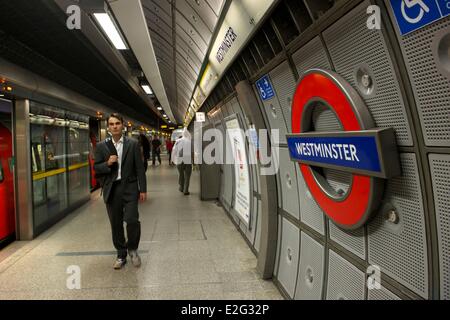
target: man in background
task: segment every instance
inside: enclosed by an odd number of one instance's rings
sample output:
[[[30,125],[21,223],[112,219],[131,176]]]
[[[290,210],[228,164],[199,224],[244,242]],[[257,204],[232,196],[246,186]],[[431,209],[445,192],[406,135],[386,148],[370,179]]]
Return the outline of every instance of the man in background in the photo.
[[[191,136],[188,130],[184,129],[183,133],[181,138],[176,141],[172,151],[173,155],[172,156],[174,164],[176,164],[179,172],[179,191],[184,193],[184,195],[189,195],[189,187],[191,174],[192,172],[193,154],[192,150],[193,146],[191,142]]]
[[[147,171],[148,165],[148,161],[150,158],[150,144],[146,136],[145,135],[141,133],[140,135],[139,133],[139,141],[141,148],[142,153],[142,157],[144,165],[145,172]]]
[[[162,143],[160,141],[158,136],[154,136],[152,142],[152,165],[155,166],[156,158],[158,158],[159,165],[160,163],[161,165],[160,148]]]
[[[171,140],[172,139],[166,139],[166,147],[169,157],[169,165],[172,166],[172,162],[171,159],[172,157],[173,143]]]

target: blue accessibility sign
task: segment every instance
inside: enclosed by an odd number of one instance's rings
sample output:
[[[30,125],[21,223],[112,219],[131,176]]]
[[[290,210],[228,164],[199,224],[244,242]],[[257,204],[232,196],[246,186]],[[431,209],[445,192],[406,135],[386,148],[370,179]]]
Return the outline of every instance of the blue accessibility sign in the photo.
[[[403,35],[419,29],[440,19],[449,15],[450,13],[450,0],[390,0],[390,4],[394,13],[401,35]]]
[[[261,99],[265,101],[272,98],[275,94],[271,83],[269,77],[266,75],[256,81],[256,85]]]

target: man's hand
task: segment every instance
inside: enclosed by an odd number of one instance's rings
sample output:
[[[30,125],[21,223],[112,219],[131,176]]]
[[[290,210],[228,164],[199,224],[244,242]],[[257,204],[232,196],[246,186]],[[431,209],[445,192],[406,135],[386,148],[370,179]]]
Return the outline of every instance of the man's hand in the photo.
[[[142,193],[141,191],[139,199],[142,203],[143,202],[147,200],[147,193]]]
[[[118,156],[116,155],[111,155],[108,160],[107,162],[108,166],[112,166],[114,163],[118,162]]]

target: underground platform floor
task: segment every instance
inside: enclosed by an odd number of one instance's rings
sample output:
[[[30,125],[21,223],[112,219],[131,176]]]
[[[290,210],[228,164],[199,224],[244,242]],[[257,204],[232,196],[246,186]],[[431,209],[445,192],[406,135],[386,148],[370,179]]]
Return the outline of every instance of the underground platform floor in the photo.
[[[200,187],[198,170],[192,173],[190,195],[186,196],[178,191],[178,175],[176,167],[167,166],[167,158],[162,166],[150,167],[147,172],[148,190],[148,200],[139,207],[142,232],[139,251],[142,258],[142,268],[134,268],[130,262],[121,270],[113,270],[112,266],[115,259],[115,252],[112,244],[110,227],[104,203],[98,191],[92,195],[92,200],[32,241],[16,241],[0,251],[0,299],[192,299],[196,300],[213,299],[283,299],[273,282],[260,279],[256,271],[256,259],[241,235],[221,207],[212,202],[202,202],[199,197]],[[75,288],[78,282],[81,289]]]

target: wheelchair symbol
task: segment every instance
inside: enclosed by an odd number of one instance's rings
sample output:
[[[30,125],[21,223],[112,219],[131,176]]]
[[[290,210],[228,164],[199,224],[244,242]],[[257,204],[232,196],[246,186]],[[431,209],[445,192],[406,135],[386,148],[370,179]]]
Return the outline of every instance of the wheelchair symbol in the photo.
[[[265,99],[266,97],[266,93],[264,89],[259,85],[259,88],[262,99]]]
[[[417,23],[421,21],[425,13],[429,13],[430,12],[430,8],[422,1],[424,0],[402,0],[401,5],[401,11],[403,16],[406,21],[412,24],[413,24]],[[406,13],[405,6],[410,9],[411,8],[417,6],[415,5],[419,5],[421,7],[418,15],[414,18],[412,18]]]

